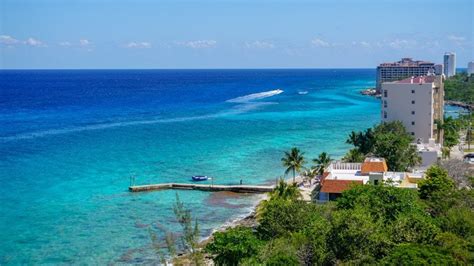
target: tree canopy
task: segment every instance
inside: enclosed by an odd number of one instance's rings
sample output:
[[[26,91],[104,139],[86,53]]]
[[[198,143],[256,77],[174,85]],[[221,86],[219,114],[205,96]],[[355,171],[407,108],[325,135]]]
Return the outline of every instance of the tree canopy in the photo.
[[[459,101],[467,103],[474,103],[474,75],[469,76],[464,71],[453,76],[446,79],[444,83],[445,97],[446,100],[450,100]]]
[[[399,121],[381,123],[373,128],[370,128],[362,132],[351,132],[346,142],[354,146],[344,158],[346,161],[353,162],[360,162],[367,156],[373,156],[385,158],[387,162],[389,170],[396,171],[405,171],[412,167],[418,165],[421,161],[415,146],[412,145],[413,137],[409,135],[402,123]]]
[[[280,192],[272,193],[270,198],[262,205],[257,227],[245,229],[238,228],[215,234],[214,244],[209,244],[207,249],[212,255],[217,265],[313,265],[357,264],[404,265],[441,265],[474,264],[474,194],[471,190],[457,187],[445,170],[439,166],[433,166],[427,172],[428,178],[419,184],[420,191],[393,187],[387,184],[377,185],[357,185],[346,191],[334,202],[320,204],[303,202],[299,197],[285,196],[287,187],[282,185]],[[248,249],[241,246],[238,242],[248,243]],[[223,261],[224,256],[229,261]]]

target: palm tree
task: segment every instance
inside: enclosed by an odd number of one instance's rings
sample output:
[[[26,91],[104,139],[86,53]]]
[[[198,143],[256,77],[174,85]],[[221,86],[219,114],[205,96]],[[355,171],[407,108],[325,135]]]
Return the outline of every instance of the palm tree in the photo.
[[[281,178],[278,184],[272,192],[270,192],[271,199],[295,200],[296,200],[301,197],[300,191],[299,190],[295,184],[295,183],[291,184],[291,185],[286,183],[283,178]]]
[[[305,170],[302,175],[308,180],[312,180],[318,173],[318,169],[316,167],[312,167],[310,168]]]
[[[285,174],[288,174],[290,171],[293,172],[293,183],[295,183],[296,172],[300,172],[302,168],[304,168],[305,161],[304,160],[303,153],[298,148],[294,147],[295,148],[292,148],[290,152],[285,152],[285,156],[281,159],[283,166],[286,167]]]
[[[331,161],[331,159],[329,155],[325,152],[322,152],[318,157],[318,158],[313,159],[313,161],[316,165],[316,168],[319,175],[322,175],[327,167],[328,167]]]

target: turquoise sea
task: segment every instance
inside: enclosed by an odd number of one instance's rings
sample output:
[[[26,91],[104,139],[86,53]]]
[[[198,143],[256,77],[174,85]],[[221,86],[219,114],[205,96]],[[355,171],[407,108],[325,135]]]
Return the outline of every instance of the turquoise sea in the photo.
[[[379,121],[379,102],[375,98],[359,95],[358,91],[375,85],[375,71],[371,69],[317,69],[313,70],[88,70],[0,71],[0,212],[0,264],[70,264],[147,263],[153,261],[149,228],[161,235],[166,231],[179,231],[172,210],[176,192],[199,222],[203,238],[213,230],[249,213],[259,196],[192,191],[166,191],[132,194],[127,191],[131,175],[135,176],[137,184],[168,182],[190,182],[190,176],[200,174],[214,177],[213,183],[226,184],[261,184],[270,183],[283,174],[280,159],[284,151],[297,145],[309,159],[326,150],[334,158],[341,157],[349,147],[344,141],[351,130],[360,130],[370,127]]]

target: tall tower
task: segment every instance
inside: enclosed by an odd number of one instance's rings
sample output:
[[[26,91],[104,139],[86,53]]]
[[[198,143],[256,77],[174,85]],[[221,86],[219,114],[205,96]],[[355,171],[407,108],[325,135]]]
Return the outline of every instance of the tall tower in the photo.
[[[444,73],[446,77],[450,77],[456,74],[456,57],[455,53],[451,52],[446,52],[444,56]]]
[[[468,67],[467,71],[468,75],[474,74],[474,61],[472,61],[468,63]]]

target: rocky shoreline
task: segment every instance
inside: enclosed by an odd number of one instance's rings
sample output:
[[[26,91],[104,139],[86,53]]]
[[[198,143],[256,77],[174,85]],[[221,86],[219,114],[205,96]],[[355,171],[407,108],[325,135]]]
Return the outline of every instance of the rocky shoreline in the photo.
[[[446,100],[445,103],[445,105],[449,105],[463,108],[469,110],[474,110],[474,104],[468,104],[463,102],[450,100]]]
[[[366,88],[368,89],[364,89],[359,92],[361,94],[367,96],[372,96],[377,98],[381,98],[381,93],[374,88]]]

